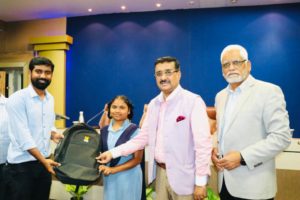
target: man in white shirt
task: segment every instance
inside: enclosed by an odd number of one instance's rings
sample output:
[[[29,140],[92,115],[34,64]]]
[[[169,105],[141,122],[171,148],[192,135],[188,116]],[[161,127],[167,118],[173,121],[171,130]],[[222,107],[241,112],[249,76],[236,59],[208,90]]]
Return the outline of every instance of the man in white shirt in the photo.
[[[51,174],[55,174],[53,167],[60,164],[50,159],[50,139],[57,141],[63,137],[62,134],[56,133],[54,125],[55,120],[54,105],[54,98],[46,89],[51,82],[54,68],[54,64],[49,59],[42,57],[36,57],[31,60],[29,64],[31,83],[27,88],[20,90],[10,96],[7,102],[6,107],[9,118],[9,134],[11,141],[8,151],[7,159],[9,176],[12,194],[10,200],[48,200],[51,186]]]

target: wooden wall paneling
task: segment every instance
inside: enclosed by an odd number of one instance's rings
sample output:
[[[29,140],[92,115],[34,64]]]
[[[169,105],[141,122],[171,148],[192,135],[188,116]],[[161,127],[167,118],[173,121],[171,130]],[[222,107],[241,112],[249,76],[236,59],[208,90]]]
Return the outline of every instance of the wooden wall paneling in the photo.
[[[6,84],[5,86],[6,80],[6,72],[4,71],[0,71],[0,93],[4,95],[5,95],[5,90]]]

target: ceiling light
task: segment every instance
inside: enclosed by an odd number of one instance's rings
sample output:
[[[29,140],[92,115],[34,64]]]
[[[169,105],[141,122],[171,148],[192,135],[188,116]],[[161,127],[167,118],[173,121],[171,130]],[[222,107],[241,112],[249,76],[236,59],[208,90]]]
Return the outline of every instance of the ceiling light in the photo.
[[[237,3],[238,0],[231,0],[231,3]]]
[[[126,10],[126,6],[122,5],[124,6],[121,6],[122,11],[123,10]]]
[[[192,0],[188,2],[190,3],[188,4],[192,5],[196,2]]]
[[[161,7],[161,4],[160,3],[156,3],[156,7],[159,7],[157,8]]]
[[[89,7],[88,12],[92,12],[92,9],[90,8]]]

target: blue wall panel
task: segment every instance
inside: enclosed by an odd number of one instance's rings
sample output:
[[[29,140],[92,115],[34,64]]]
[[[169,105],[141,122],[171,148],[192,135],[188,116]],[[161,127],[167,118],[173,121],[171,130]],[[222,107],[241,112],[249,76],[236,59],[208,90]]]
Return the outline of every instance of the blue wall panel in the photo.
[[[125,94],[132,100],[135,106],[135,113],[134,122],[138,122],[142,113],[143,105],[159,93],[155,83],[153,62],[158,57],[168,55],[175,56],[180,60],[182,67],[182,86],[201,95],[209,106],[213,105],[215,94],[226,85],[221,73],[220,60],[220,51],[227,45],[233,43],[239,43],[247,48],[252,65],[252,74],[257,78],[277,84],[282,88],[285,94],[291,122],[291,127],[296,130],[295,136],[300,137],[300,110],[298,104],[300,80],[298,76],[300,72],[300,4],[289,4],[289,5],[203,9],[151,12],[102,15],[68,18],[67,33],[74,37],[74,43],[67,55],[67,115],[70,115],[72,120],[77,120],[79,110],[84,110],[86,120],[91,117],[102,109],[103,105],[117,94]],[[90,123],[96,124],[98,119]]]

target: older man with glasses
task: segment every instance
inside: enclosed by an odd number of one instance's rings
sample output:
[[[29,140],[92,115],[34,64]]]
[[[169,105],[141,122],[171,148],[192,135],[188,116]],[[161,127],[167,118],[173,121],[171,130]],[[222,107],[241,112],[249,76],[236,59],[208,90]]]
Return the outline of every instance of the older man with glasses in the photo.
[[[200,96],[184,89],[180,85],[181,73],[179,63],[176,58],[170,57],[163,57],[156,60],[154,65],[156,84],[162,92],[149,103],[147,113],[139,135],[128,142],[109,151],[101,154],[98,158],[100,163],[107,163],[113,158],[130,154],[149,145],[149,175],[148,179],[151,183],[156,177],[156,191],[157,195],[156,199],[163,200],[203,200],[206,196],[206,186],[210,172],[210,159],[212,144],[210,133],[209,123],[204,102]]]
[[[222,200],[261,199],[274,199],[276,192],[276,183],[275,156],[285,149],[290,143],[290,135],[289,118],[283,93],[279,87],[270,83],[264,82],[256,79],[250,75],[251,67],[251,63],[248,59],[248,54],[245,48],[239,45],[229,45],[221,52],[221,61],[223,76],[229,85],[217,94],[215,103],[217,114],[218,147],[213,149],[212,160],[218,171],[218,186]]]

